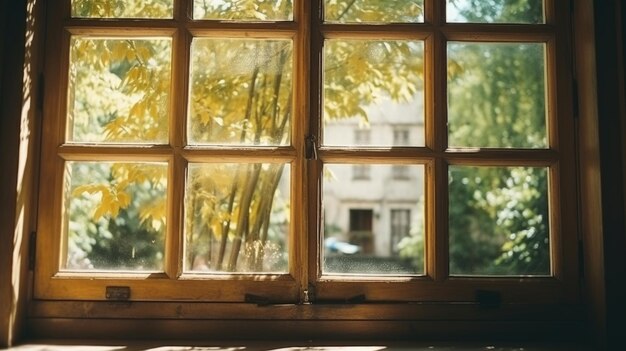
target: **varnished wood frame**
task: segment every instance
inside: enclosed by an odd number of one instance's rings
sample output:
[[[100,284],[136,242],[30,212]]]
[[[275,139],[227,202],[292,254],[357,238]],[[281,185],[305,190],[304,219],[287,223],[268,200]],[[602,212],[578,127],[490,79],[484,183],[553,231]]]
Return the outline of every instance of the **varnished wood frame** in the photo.
[[[425,147],[409,148],[353,148],[321,147],[309,173],[312,188],[321,189],[321,172],[324,163],[387,163],[424,164],[426,169],[425,192],[426,207],[425,276],[380,276],[376,277],[323,274],[320,261],[321,243],[320,225],[311,225],[308,230],[317,233],[315,238],[310,238],[311,252],[310,266],[317,269],[308,278],[315,281],[315,297],[321,301],[346,301],[355,296],[365,296],[365,300],[373,302],[404,301],[474,301],[477,290],[492,290],[501,293],[505,303],[521,303],[529,301],[550,303],[579,301],[577,261],[577,224],[563,219],[575,214],[575,177],[572,98],[570,89],[573,72],[570,57],[569,4],[565,2],[545,0],[545,24],[470,24],[445,22],[445,1],[426,2],[424,23],[377,25],[353,24],[326,24],[319,18],[313,18],[312,65],[321,65],[321,42],[325,39],[412,39],[425,41]],[[548,170],[549,190],[551,275],[547,277],[504,277],[450,276],[448,272],[448,216],[447,189],[448,165],[487,166],[515,166],[544,167]],[[548,145],[547,149],[456,149],[447,147],[446,41],[479,42],[517,42],[545,44],[546,126]],[[312,109],[312,125],[319,141],[322,132],[320,103],[315,102]],[[312,96],[321,95],[322,68],[313,67]],[[322,204],[320,198],[309,212],[311,218],[320,218]],[[321,0],[312,1],[314,8],[321,8]]]
[[[45,180],[49,190],[40,194],[39,240],[37,247],[37,266],[35,272],[34,298],[39,299],[104,300],[106,286],[130,286],[132,301],[194,300],[202,301],[245,302],[247,294],[261,296],[271,301],[293,303],[299,301],[302,290],[303,262],[302,221],[292,220],[290,226],[289,255],[290,261],[289,272],[285,274],[184,274],[182,265],[183,243],[182,207],[185,185],[185,170],[188,162],[265,162],[289,164],[291,169],[291,219],[302,213],[305,199],[302,191],[304,140],[304,117],[308,111],[306,101],[307,89],[300,89],[306,80],[307,40],[299,37],[307,34],[301,18],[309,18],[302,12],[306,9],[302,4],[295,5],[293,22],[262,23],[238,23],[215,21],[198,21],[190,19],[191,0],[175,1],[173,19],[143,20],[126,19],[103,21],[95,19],[73,19],[69,17],[69,1],[64,1],[63,5],[48,9],[48,51],[57,53],[53,59],[46,61],[46,112],[50,122],[44,128],[42,173],[51,175]],[[62,253],[61,216],[63,169],[66,161],[133,161],[164,162],[168,163],[168,227],[166,236],[164,272],[105,272],[97,273],[60,271]],[[294,44],[294,116],[291,123],[291,145],[283,147],[202,147],[186,146],[186,123],[190,44],[194,36],[202,37],[281,38],[292,39]],[[100,146],[65,142],[65,119],[69,42],[71,35],[94,37],[169,37],[172,41],[172,79],[170,97],[169,138],[167,145],[108,145]]]
[[[291,276],[267,276],[260,282],[255,277],[219,275],[212,281],[197,279],[174,281],[181,273],[175,255],[181,256],[181,241],[168,240],[168,249],[175,253],[166,264],[166,274],[127,275],[125,280],[105,275],[96,280],[81,274],[62,274],[50,280],[54,264],[46,265],[48,249],[56,246],[41,230],[35,286],[35,297],[41,299],[102,299],[104,285],[133,285],[133,300],[164,300],[243,301],[246,293],[264,296],[273,301],[294,302],[304,299],[304,291],[311,289],[311,296],[320,300],[344,300],[363,293],[369,301],[472,301],[477,288],[502,292],[504,303],[578,301],[576,242],[572,238],[576,233],[575,225],[561,219],[572,212],[574,182],[570,177],[574,172],[572,137],[570,131],[571,91],[565,89],[571,82],[571,62],[556,64],[556,57],[569,57],[568,3],[546,0],[546,24],[536,25],[444,24],[444,2],[426,2],[425,23],[406,25],[399,24],[371,26],[357,25],[322,24],[313,15],[320,5],[320,0],[296,2],[293,22],[280,22],[271,24],[187,21],[182,25],[170,20],[119,21],[118,29],[109,30],[110,24],[95,20],[63,20],[53,12],[68,10],[60,8],[50,11],[50,28],[67,28],[65,39],[69,33],[84,35],[111,35],[172,36],[177,55],[173,59],[174,76],[171,96],[178,115],[185,114],[185,92],[189,42],[192,35],[245,36],[252,32],[259,37],[294,37],[294,51],[301,59],[295,60],[294,75],[297,104],[292,132],[292,146],[281,148],[242,148],[238,150],[217,147],[196,149],[184,146],[184,127],[170,125],[182,133],[171,133],[170,146],[138,148],[122,152],[114,146],[94,149],[71,145],[60,145],[62,127],[51,131],[48,123],[44,128],[44,159],[52,160],[60,156],[68,159],[89,160],[93,157],[115,160],[151,159],[168,161],[176,181],[170,189],[181,199],[184,184],[181,172],[186,159],[242,160],[240,152],[255,150],[257,154],[253,159],[283,159],[292,164],[292,194],[299,194],[294,202],[292,232],[296,239],[291,242]],[[427,257],[425,277],[342,277],[322,276],[319,267],[319,175],[323,162],[352,162],[356,159],[360,162],[418,163],[426,165],[427,230],[426,245]],[[319,135],[320,102],[314,98],[319,90],[321,66],[320,55],[322,37],[334,38],[360,38],[419,39],[425,41],[425,76],[426,146],[422,148],[397,148],[392,151],[380,149],[344,150],[322,147],[318,149],[319,160],[304,160],[304,135]],[[449,278],[447,270],[447,164],[545,166],[550,168],[551,245],[554,277],[527,278],[465,277]],[[446,81],[435,77],[445,77],[445,40],[545,42],[548,48],[548,115],[550,150],[500,150],[496,149],[456,150],[447,148],[445,128]],[[46,63],[49,68],[46,91],[54,91],[65,84],[60,74],[67,63],[67,58],[50,55]],[[40,228],[59,228],[48,211],[60,197],[60,188],[54,194],[42,193]],[[55,174],[57,179],[47,183],[60,184],[61,163],[58,158],[55,162],[44,162],[43,174]],[[45,105],[62,117],[65,101],[47,93]],[[180,231],[181,213],[170,206],[169,214],[178,225],[170,225],[170,231]],[[48,41],[49,52],[55,52],[60,47],[59,38],[49,34]],[[175,18],[182,19],[187,11],[183,0],[175,10]],[[169,286],[155,294],[153,281]],[[81,289],[70,289],[75,282]]]

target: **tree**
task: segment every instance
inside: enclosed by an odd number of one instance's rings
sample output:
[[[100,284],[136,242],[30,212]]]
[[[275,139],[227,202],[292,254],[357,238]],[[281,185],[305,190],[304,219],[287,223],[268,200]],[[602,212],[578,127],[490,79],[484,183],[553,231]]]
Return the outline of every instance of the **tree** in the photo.
[[[545,169],[529,167],[453,167],[450,172],[449,201],[450,271],[457,274],[548,274],[550,269],[548,224],[547,173]],[[547,148],[544,72],[544,44],[495,44],[449,43],[448,95],[449,143],[453,146],[515,148]],[[453,1],[460,18],[476,22],[542,22],[541,1],[464,1]]]

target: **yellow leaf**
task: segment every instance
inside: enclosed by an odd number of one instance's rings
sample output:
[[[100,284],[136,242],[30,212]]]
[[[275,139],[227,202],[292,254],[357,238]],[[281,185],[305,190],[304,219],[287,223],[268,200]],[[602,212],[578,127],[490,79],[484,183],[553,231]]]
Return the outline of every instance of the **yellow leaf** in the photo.
[[[118,192],[117,197],[119,204],[119,206],[123,208],[127,207],[130,203],[131,199],[129,195],[129,194],[124,191],[120,192]]]
[[[125,56],[128,61],[132,61],[135,60],[136,56],[136,54],[134,50],[132,49],[127,49],[126,54]]]
[[[148,61],[151,58],[152,54],[151,55],[150,49],[144,46],[141,46],[137,48],[137,53],[136,53],[139,58],[144,61]]]
[[[113,48],[112,53],[112,59],[116,61],[121,59],[125,57],[126,51],[126,47],[124,44],[120,43],[116,43]]]

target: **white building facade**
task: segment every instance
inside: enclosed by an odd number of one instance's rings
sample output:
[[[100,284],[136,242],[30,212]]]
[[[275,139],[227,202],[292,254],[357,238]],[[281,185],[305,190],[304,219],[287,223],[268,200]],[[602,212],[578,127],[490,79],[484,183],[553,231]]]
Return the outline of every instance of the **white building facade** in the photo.
[[[399,258],[399,242],[413,233],[424,233],[423,226],[424,177],[425,167],[420,164],[325,164],[323,188],[324,235],[326,239],[350,244],[358,247],[358,251],[350,255],[373,258]],[[364,108],[367,114],[367,122],[361,117],[329,120],[324,123],[323,146],[357,147],[362,148],[423,147],[424,141],[423,94],[416,94],[414,99],[407,103],[398,103],[386,98]],[[326,256],[346,254],[326,244]]]

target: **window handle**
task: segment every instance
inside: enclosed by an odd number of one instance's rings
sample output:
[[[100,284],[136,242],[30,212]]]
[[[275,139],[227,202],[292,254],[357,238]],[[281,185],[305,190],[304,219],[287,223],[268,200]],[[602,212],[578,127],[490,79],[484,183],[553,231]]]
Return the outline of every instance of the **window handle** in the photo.
[[[308,135],[305,140],[305,151],[307,160],[316,160],[318,159],[317,150],[317,145],[316,136],[314,135]]]

